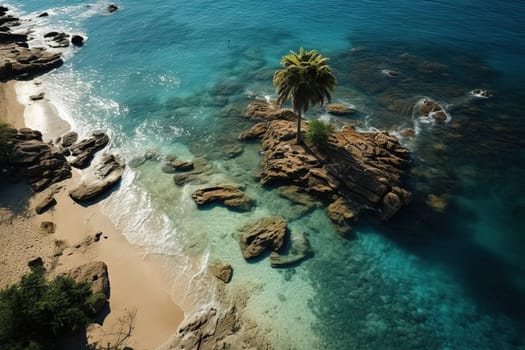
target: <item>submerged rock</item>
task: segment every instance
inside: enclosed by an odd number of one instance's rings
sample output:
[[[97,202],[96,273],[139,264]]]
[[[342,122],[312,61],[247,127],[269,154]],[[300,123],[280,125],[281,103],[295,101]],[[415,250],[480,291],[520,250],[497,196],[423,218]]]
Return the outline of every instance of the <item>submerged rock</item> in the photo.
[[[434,210],[437,212],[443,212],[446,208],[448,205],[449,194],[444,194],[440,196],[438,195],[433,194],[429,194],[427,197],[426,203]]]
[[[286,222],[282,217],[278,216],[261,218],[253,224],[248,224],[241,229],[240,245],[244,259],[250,259],[258,256],[267,250],[274,251],[278,251],[281,249],[287,233]]]
[[[287,199],[296,204],[299,204],[306,207],[310,209],[316,206],[319,203],[312,196],[307,193],[305,188],[297,186],[292,185],[290,186],[283,186],[279,187],[278,192],[279,196]]]
[[[310,245],[304,233],[292,233],[289,244],[290,246],[285,253],[277,252],[272,252],[270,256],[270,260],[271,266],[275,268],[280,267],[286,267],[297,264],[308,258],[312,255]]]
[[[213,203],[221,203],[229,208],[241,211],[249,211],[253,207],[254,201],[243,193],[240,187],[236,185],[226,184],[221,184],[212,186],[197,190],[192,195],[193,200],[200,206],[202,206]]]

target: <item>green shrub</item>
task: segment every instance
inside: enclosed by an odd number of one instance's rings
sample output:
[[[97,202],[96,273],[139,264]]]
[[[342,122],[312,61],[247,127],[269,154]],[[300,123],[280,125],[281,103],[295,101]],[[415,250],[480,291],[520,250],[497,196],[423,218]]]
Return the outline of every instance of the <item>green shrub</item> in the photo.
[[[5,289],[0,292],[0,344],[4,345],[1,349],[55,349],[58,337],[83,331],[93,316],[89,300],[92,294],[89,284],[85,283],[78,283],[68,277],[60,276],[51,281],[45,280],[42,269],[37,269],[23,276],[20,282]]]
[[[310,142],[317,146],[326,144],[330,135],[334,130],[333,125],[329,123],[325,123],[319,120],[311,120],[308,125],[308,131],[306,135],[306,139]]]

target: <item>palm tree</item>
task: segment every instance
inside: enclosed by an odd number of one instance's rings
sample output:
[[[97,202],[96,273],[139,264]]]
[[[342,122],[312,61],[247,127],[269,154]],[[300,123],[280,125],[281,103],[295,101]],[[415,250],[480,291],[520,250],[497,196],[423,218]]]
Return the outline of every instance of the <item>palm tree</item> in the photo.
[[[298,114],[297,132],[296,139],[298,144],[302,144],[301,127],[301,115],[308,110],[310,105],[323,104],[326,100],[330,100],[331,94],[336,82],[329,65],[327,64],[328,58],[324,57],[315,50],[308,51],[301,47],[298,53],[290,50],[290,54],[283,56],[280,63],[284,68],[277,70],[274,74],[273,81],[278,97],[277,101],[280,106],[289,99],[292,103],[294,112]]]

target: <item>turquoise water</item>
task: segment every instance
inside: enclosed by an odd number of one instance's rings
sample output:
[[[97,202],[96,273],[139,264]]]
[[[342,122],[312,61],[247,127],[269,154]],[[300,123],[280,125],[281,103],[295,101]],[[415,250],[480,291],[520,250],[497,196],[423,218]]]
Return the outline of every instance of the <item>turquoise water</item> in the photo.
[[[277,349],[525,349],[522,337],[525,331],[525,283],[524,188],[522,179],[525,167],[522,112],[525,45],[525,4],[520,1],[402,1],[285,1],[175,1],[119,1],[119,11],[109,16],[103,10],[108,3],[68,1],[10,1],[20,14],[29,18],[37,36],[49,29],[62,29],[89,37],[82,49],[70,49],[66,65],[41,79],[61,111],[82,133],[104,128],[112,135],[112,147],[130,160],[151,150],[162,156],[175,155],[183,159],[205,159],[212,169],[202,182],[231,181],[245,185],[248,194],[257,199],[257,208],[249,213],[233,213],[223,208],[198,211],[189,195],[199,184],[176,186],[171,176],[160,171],[161,162],[149,161],[137,168],[128,167],[119,191],[106,201],[105,208],[124,229],[129,240],[173,257],[173,275],[188,288],[173,291],[174,298],[198,305],[214,303],[214,281],[208,278],[203,267],[210,260],[230,261],[236,272],[228,291],[250,296],[244,316],[255,320]],[[271,77],[282,55],[302,45],[329,56],[338,81],[333,100],[354,105],[359,112],[354,117],[363,129],[386,128],[395,133],[406,126],[418,129],[416,139],[401,139],[412,152],[412,169],[406,180],[414,194],[414,203],[388,224],[377,223],[373,215],[362,216],[351,237],[339,238],[322,209],[308,211],[279,197],[275,190],[261,188],[254,179],[261,158],[256,144],[245,144],[243,154],[230,160],[225,153],[227,147],[238,144],[237,134],[253,124],[240,116],[252,96],[263,98],[272,95]],[[315,255],[295,268],[273,270],[266,259],[247,264],[242,257],[233,233],[246,222],[277,213],[286,217],[292,232],[304,232],[311,244]],[[425,95],[448,107],[449,123],[429,123],[412,115],[412,104]],[[429,194],[446,195],[449,203],[443,212],[435,212],[426,203]],[[468,92],[477,88],[489,89],[495,95],[487,100],[473,98]],[[380,70],[393,69],[400,72],[399,79],[387,79]],[[314,108],[307,118],[329,118]],[[44,9],[51,14],[48,18],[34,19]]]

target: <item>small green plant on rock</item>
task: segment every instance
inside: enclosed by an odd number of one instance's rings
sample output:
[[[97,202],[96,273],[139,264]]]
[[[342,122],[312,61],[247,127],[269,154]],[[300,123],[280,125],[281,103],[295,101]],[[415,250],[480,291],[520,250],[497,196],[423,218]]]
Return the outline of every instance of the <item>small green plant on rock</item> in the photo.
[[[320,146],[325,145],[328,141],[329,136],[333,133],[334,127],[332,124],[323,122],[319,120],[311,120],[308,125],[308,131],[306,135],[306,140],[316,146]]]

